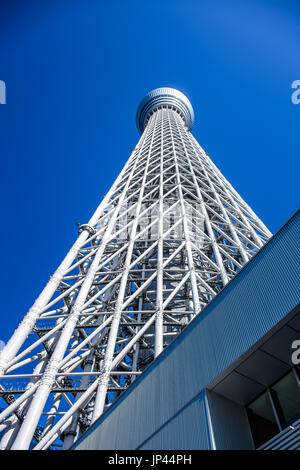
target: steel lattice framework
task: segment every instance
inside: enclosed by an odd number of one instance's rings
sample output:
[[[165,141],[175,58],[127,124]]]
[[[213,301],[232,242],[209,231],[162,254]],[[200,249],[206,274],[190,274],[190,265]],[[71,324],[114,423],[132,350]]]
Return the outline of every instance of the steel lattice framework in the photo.
[[[35,449],[46,449],[56,444],[66,450],[137,377],[144,369],[221,290],[270,236],[270,232],[219,171],[192,135],[193,109],[186,97],[175,89],[161,88],[148,94],[142,101],[137,114],[137,123],[142,135],[124,168],[88,223],[80,226],[78,238],[1,353],[0,358],[1,397],[6,406],[0,415],[1,449],[27,449],[35,440]]]

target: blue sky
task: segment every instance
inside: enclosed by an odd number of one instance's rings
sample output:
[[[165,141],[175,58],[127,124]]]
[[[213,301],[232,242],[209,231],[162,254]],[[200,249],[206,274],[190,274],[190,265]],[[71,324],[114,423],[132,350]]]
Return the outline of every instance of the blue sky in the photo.
[[[0,106],[0,136],[2,222],[1,237],[2,254],[1,285],[0,339],[6,341],[49,278],[76,237],[76,221],[85,224],[123,166],[139,137],[135,124],[135,113],[140,100],[148,91],[161,86],[177,87],[190,98],[195,111],[194,135],[222,172],[273,233],[298,209],[299,177],[299,132],[300,106],[291,102],[292,82],[300,78],[300,2],[290,0],[180,0],[122,1],[86,0],[16,1],[1,1],[0,10],[0,79],[5,81],[7,89],[7,104]]]

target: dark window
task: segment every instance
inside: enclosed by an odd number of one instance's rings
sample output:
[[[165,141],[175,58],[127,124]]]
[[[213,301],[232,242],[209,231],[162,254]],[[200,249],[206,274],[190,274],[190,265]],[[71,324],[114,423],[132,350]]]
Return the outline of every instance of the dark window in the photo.
[[[263,444],[274,436],[280,431],[278,426],[276,420],[268,393],[266,392],[263,394],[249,405],[247,409],[249,421],[254,442],[256,448]]]
[[[247,407],[247,412],[255,447],[259,447],[277,434],[282,430],[300,418],[300,393],[299,382],[296,375],[297,370],[292,370],[274,384],[265,392],[253,401]]]
[[[271,389],[274,395],[274,401],[277,402],[276,406],[280,407],[280,415],[281,413],[283,424],[282,422],[283,427],[290,425],[300,417],[300,391],[295,375],[293,371],[292,371],[274,385]]]

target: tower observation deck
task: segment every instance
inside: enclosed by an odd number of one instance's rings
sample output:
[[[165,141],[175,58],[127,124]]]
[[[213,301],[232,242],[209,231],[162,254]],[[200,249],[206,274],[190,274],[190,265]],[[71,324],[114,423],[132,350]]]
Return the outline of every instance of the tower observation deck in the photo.
[[[141,137],[121,172],[88,222],[80,226],[77,239],[0,354],[1,406],[0,420],[1,449],[27,449],[34,442],[34,449],[69,448],[144,370],[205,306],[209,303],[264,244],[272,234],[221,173],[191,133],[194,122],[194,111],[187,97],[177,90],[165,87],[154,90],[147,94],[138,107],[136,121]]]

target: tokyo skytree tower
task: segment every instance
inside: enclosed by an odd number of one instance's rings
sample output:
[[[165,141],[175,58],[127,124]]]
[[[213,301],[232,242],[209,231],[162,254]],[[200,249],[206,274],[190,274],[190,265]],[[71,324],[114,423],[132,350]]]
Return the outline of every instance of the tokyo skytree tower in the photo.
[[[0,432],[2,449],[29,449],[68,448],[120,395],[185,327],[223,288],[271,236],[270,232],[224,177],[192,135],[194,113],[190,101],[180,92],[171,88],[159,88],[146,95],[138,107],[136,124],[142,136],[120,174],[89,221],[79,227],[77,239],[0,354]]]

